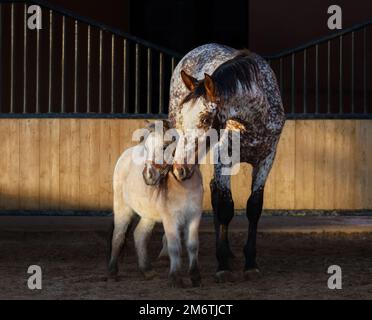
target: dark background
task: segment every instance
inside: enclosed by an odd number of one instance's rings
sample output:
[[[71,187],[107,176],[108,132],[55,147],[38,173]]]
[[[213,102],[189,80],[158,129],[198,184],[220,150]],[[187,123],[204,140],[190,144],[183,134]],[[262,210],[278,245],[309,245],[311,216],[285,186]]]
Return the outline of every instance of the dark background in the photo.
[[[64,7],[82,15],[92,18],[123,30],[145,39],[183,53],[202,43],[217,42],[233,46],[237,48],[246,47],[261,54],[272,54],[281,50],[290,48],[334,32],[327,28],[327,8],[333,4],[339,5],[343,10],[343,29],[368,19],[372,19],[372,0],[314,0],[310,1],[300,0],[201,0],[105,0],[103,5],[101,0],[80,1],[70,0],[50,0],[50,2]]]

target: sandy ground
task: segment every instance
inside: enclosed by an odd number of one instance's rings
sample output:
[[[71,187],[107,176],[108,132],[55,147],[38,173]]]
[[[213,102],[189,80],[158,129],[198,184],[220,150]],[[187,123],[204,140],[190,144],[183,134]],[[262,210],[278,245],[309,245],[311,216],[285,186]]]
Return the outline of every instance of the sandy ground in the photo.
[[[244,281],[242,272],[243,260],[242,248],[246,238],[247,218],[236,216],[232,225],[230,240],[235,257],[234,262],[234,272],[238,281],[233,283],[217,284],[213,277],[216,266],[212,220],[208,217],[203,220],[200,236],[200,262],[204,286],[200,288],[171,289],[168,285],[167,279],[168,261],[156,260],[156,256],[160,250],[162,232],[160,227],[155,230],[150,245],[150,251],[158,277],[152,280],[144,281],[138,271],[132,236],[130,235],[121,260],[119,282],[105,282],[108,228],[112,218],[108,217],[0,217],[0,299],[7,299],[372,299],[372,217],[263,217],[260,225],[258,239],[258,260],[262,273],[262,277],[252,281]],[[43,272],[43,290],[32,291],[27,288],[27,267],[32,264],[41,265]],[[334,264],[341,266],[343,273],[343,290],[328,290],[327,285],[327,268]]]

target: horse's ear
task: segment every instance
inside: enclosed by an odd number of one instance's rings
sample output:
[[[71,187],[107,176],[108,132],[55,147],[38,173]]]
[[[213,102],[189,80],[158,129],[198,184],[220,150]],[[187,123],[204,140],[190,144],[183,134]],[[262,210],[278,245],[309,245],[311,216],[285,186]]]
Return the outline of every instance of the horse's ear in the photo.
[[[216,90],[215,83],[212,77],[209,75],[205,73],[205,79],[204,84],[207,96],[207,97],[210,101],[215,102],[216,100]]]
[[[197,86],[198,84],[198,80],[193,77],[189,75],[183,70],[181,72],[181,77],[185,85],[189,91],[193,91]]]

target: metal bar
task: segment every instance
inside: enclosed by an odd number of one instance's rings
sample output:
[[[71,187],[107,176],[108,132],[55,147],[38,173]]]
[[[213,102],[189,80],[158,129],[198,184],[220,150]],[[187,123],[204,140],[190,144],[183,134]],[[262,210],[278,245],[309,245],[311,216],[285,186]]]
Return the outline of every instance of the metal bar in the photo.
[[[152,113],[152,53],[151,48],[148,48],[147,51],[147,113],[150,114]]]
[[[343,113],[343,91],[342,93],[343,87],[343,69],[342,62],[343,58],[342,51],[343,41],[342,34],[339,39],[339,113]]]
[[[315,50],[315,112],[318,113],[319,113],[319,47],[320,46],[316,45]]]
[[[77,88],[78,76],[78,22],[79,21],[75,20],[74,31],[74,113],[77,113],[78,111],[78,105],[77,107],[78,101],[78,92]]]
[[[66,17],[62,16],[62,36],[61,51],[62,49],[61,56],[61,112],[64,113],[66,112],[65,103],[65,92],[64,88],[65,74],[65,37],[66,29],[65,18]]]
[[[159,55],[159,113],[162,114],[164,113],[164,76],[163,72],[164,64],[164,56],[162,52],[160,52]]]
[[[27,4],[24,4],[24,34],[23,53],[23,107],[22,111],[23,113],[27,113],[27,28],[28,30],[27,21]]]
[[[36,97],[35,101],[36,107],[36,113],[40,113],[40,107],[39,94],[39,90],[40,66],[39,64],[40,60],[40,33],[38,28],[36,31],[36,37],[37,35],[36,42],[36,85]]]
[[[306,113],[307,113],[307,88],[306,77],[307,65],[306,67],[307,59],[307,51],[305,48],[304,53],[304,57],[303,74],[303,112]]]
[[[11,40],[10,47],[10,113],[14,113],[14,3],[12,3],[11,6],[11,37],[10,42]]]
[[[114,107],[115,109],[114,102],[114,79],[115,61],[115,36],[116,35],[112,34],[111,43],[111,113],[113,113],[115,112]]]
[[[88,113],[91,112],[90,95],[90,81],[91,57],[91,29],[90,25],[88,25],[87,34],[87,94],[87,111]]]
[[[295,113],[295,55],[293,52],[292,57],[291,74],[292,72],[291,79],[291,112],[294,113]]]
[[[48,89],[48,112],[51,113],[52,111],[52,70],[53,50],[53,13],[51,9],[49,12],[49,62]]]
[[[90,25],[99,29],[116,35],[116,36],[124,38],[137,43],[145,47],[149,47],[155,50],[160,51],[168,55],[177,57],[178,58],[183,58],[181,54],[168,49],[150,42],[134,36],[119,29],[108,26],[97,21],[77,14],[60,6],[52,4],[46,0],[32,0],[32,3],[43,7],[47,9],[58,13],[66,17],[69,17],[82,23]],[[24,2],[25,0],[21,1],[17,0],[10,0],[13,2]]]
[[[99,35],[99,113],[102,113],[102,73],[103,55],[103,32],[104,31],[100,30]]]
[[[123,43],[123,113],[127,113],[129,108],[128,103],[129,86],[128,67],[128,40],[124,38]]]
[[[367,39],[367,27],[365,27],[363,31],[363,67],[364,65],[363,72],[363,112],[366,113],[367,113]]]
[[[367,20],[367,21],[357,24],[349,28],[342,29],[341,31],[334,32],[334,33],[328,36],[321,37],[319,38],[302,45],[298,46],[294,48],[287,49],[275,54],[263,57],[268,60],[278,59],[278,58],[292,55],[293,53],[297,53],[304,50],[314,46],[317,44],[319,45],[321,44],[340,37],[341,36],[349,33],[354,31],[354,32],[372,24],[372,20]]]
[[[331,66],[330,62],[331,58],[331,48],[330,41],[328,41],[327,46],[327,113],[329,114],[331,113],[330,96],[331,86],[330,88],[331,82],[330,84],[331,70]]]
[[[351,35],[351,112],[353,113],[355,112],[354,97],[354,56],[355,52],[354,43],[354,32],[352,32]]]
[[[3,67],[2,60],[2,44],[3,40],[2,35],[2,5],[0,2],[0,84],[2,83],[2,76],[3,72],[2,65]],[[2,86],[0,85],[0,113],[3,111],[2,106]]]
[[[140,50],[139,45],[140,44],[136,43],[135,48],[135,113],[140,113],[140,68]]]

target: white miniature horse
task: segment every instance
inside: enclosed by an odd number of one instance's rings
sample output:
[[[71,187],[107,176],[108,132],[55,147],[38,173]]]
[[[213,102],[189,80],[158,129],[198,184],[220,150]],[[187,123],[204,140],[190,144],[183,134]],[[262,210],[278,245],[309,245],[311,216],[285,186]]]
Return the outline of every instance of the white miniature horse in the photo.
[[[135,246],[138,256],[139,269],[148,280],[156,275],[152,270],[148,257],[147,242],[156,222],[163,222],[165,233],[163,240],[163,249],[160,255],[164,255],[167,251],[170,259],[170,277],[171,285],[175,287],[183,287],[183,282],[180,274],[181,262],[181,231],[184,231],[189,260],[189,273],[193,286],[199,286],[201,281],[198,263],[198,232],[202,211],[203,188],[201,175],[198,167],[194,168],[195,172],[191,178],[181,182],[173,176],[172,166],[168,164],[160,165],[155,163],[155,153],[163,150],[171,143],[163,142],[163,132],[156,132],[154,123],[147,126],[149,133],[140,144],[126,150],[120,157],[116,164],[113,180],[114,202],[114,228],[111,243],[111,254],[109,264],[109,278],[116,278],[118,271],[118,257],[125,239],[125,235],[129,225],[136,213],[140,216],[140,220],[134,231]],[[134,161],[132,156],[135,151],[137,155],[144,151],[146,160]],[[169,128],[169,121],[163,121],[163,129]],[[153,165],[162,166],[161,170],[153,170]],[[161,174],[155,176],[155,172],[161,172]]]

